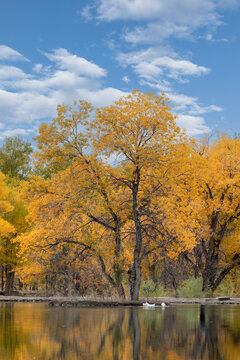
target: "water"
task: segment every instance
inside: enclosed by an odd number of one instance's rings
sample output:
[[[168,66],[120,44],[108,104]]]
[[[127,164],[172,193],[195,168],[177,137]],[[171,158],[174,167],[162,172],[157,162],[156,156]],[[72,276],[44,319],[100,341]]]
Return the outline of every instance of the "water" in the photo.
[[[150,360],[154,359],[169,360],[196,360],[200,359],[209,360],[240,360],[240,306],[172,306],[165,309],[157,308],[153,309],[133,308],[77,308],[49,307],[44,304],[17,304],[0,304],[0,360],[31,360],[35,359],[42,360],[77,360],[93,360],[97,359],[110,360]]]

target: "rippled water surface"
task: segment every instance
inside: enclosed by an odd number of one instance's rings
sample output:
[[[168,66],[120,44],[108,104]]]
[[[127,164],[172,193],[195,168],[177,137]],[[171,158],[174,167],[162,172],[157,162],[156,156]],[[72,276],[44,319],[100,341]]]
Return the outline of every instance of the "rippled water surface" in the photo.
[[[62,359],[71,360],[80,359],[129,360],[133,359],[150,360],[154,359],[171,360],[190,359],[229,360],[240,360],[240,306],[170,306],[164,309],[159,308],[151,309],[135,308],[131,307],[125,308],[77,308],[49,307],[44,304],[17,304],[0,304],[0,360],[26,360],[31,359],[49,360]]]

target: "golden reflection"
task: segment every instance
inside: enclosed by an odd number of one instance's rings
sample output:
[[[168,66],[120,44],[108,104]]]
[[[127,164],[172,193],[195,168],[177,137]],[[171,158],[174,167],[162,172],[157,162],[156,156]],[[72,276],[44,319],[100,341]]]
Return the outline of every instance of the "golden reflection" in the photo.
[[[240,360],[240,306],[187,306],[169,307],[164,310],[160,308],[146,310],[141,308],[79,308],[51,307],[41,304],[7,304],[0,304],[0,360],[80,360],[93,360],[97,359],[112,360],[185,360],[197,359],[212,360],[223,359]]]

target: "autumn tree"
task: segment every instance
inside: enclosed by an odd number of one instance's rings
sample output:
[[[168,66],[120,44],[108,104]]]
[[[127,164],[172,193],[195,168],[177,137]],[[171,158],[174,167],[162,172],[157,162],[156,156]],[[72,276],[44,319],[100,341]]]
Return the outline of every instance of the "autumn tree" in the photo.
[[[3,285],[4,276],[2,276],[2,287],[4,290],[5,295],[11,295],[14,289],[14,283],[15,275],[17,268],[21,265],[22,261],[20,254],[20,245],[17,239],[18,236],[26,232],[29,228],[29,224],[26,218],[27,216],[27,212],[26,208],[21,200],[19,199],[16,188],[11,188],[8,196],[8,200],[12,207],[12,210],[5,214],[4,218],[13,226],[14,226],[15,232],[10,234],[3,239],[1,243],[0,252],[0,263],[2,266],[2,272],[5,272],[5,289]]]
[[[23,249],[41,253],[42,259],[41,265],[54,258],[54,248],[58,257],[65,248],[70,258],[76,254],[91,256],[97,259],[103,275],[120,296],[125,296],[122,281],[128,270],[133,287],[132,299],[138,299],[142,272],[164,257],[173,263],[175,259],[185,260],[191,266],[196,277],[203,277],[203,290],[215,290],[221,282],[240,262],[239,228],[240,207],[239,178],[240,140],[225,136],[211,144],[204,142],[199,145],[197,141],[189,138],[176,126],[175,119],[164,95],[158,96],[134,91],[126,97],[122,97],[111,106],[97,109],[93,115],[93,107],[85,101],[74,102],[73,106],[58,105],[58,114],[49,125],[44,124],[39,128],[37,160],[37,165],[44,176],[33,176],[30,180],[23,183],[21,193],[29,211],[29,219],[32,223],[31,232],[21,238]]]
[[[0,172],[0,261],[2,273],[2,289],[3,291],[4,275],[4,270],[6,270],[6,279],[10,279],[12,272],[7,270],[5,266],[6,262],[11,262],[10,258],[11,254],[9,247],[9,239],[16,234],[16,229],[8,218],[10,213],[14,210],[14,208],[9,201],[9,195],[10,191],[7,187],[5,183],[5,176]]]
[[[5,139],[3,144],[0,148],[0,171],[5,174],[8,187],[8,197],[7,199],[11,205],[12,209],[11,211],[4,215],[4,219],[15,228],[15,232],[10,234],[1,239],[0,254],[0,260],[2,276],[2,290],[5,290],[5,294],[10,294],[13,290],[14,278],[16,266],[20,263],[20,259],[18,255],[19,249],[19,244],[14,240],[16,236],[25,231],[27,227],[26,216],[27,212],[22,202],[18,199],[17,188],[20,180],[27,178],[31,170],[31,161],[32,147],[30,143],[17,136],[15,137],[9,137]]]
[[[114,167],[110,174],[113,182],[120,186],[128,190],[129,196],[127,200],[130,208],[130,218],[131,222],[129,235],[133,241],[133,265],[131,270],[133,274],[133,290],[132,299],[138,299],[141,281],[141,262],[144,256],[145,249],[143,245],[144,238],[149,243],[152,235],[148,231],[149,223],[147,219],[148,211],[154,198],[156,192],[162,184],[163,175],[168,169],[177,147],[185,141],[185,137],[181,133],[175,122],[175,117],[171,112],[164,95],[160,96],[155,96],[152,94],[143,94],[135,90],[133,93],[116,101],[114,105],[97,110],[95,119],[90,125],[91,133],[90,135],[95,151],[104,155],[109,158],[117,156],[122,168],[120,172],[116,172]],[[160,179],[155,175],[161,173]]]
[[[176,151],[180,144],[186,140],[175,123],[175,118],[171,112],[164,95],[160,97],[135,91],[128,96],[122,98],[112,106],[97,110],[94,118],[89,118],[92,111],[91,105],[83,101],[75,102],[73,106],[58,106],[58,116],[49,125],[44,124],[40,127],[39,134],[37,138],[39,150],[36,155],[39,165],[53,169],[56,174],[51,179],[54,183],[54,189],[49,185],[53,190],[46,189],[45,197],[41,195],[39,199],[47,198],[52,195],[53,201],[58,200],[61,192],[61,212],[65,213],[67,208],[71,213],[70,217],[72,224],[74,218],[78,227],[90,230],[91,234],[90,238],[95,241],[94,250],[98,257],[103,273],[110,283],[117,289],[119,294],[123,295],[123,289],[121,281],[126,259],[124,247],[127,246],[127,252],[129,256],[128,264],[131,268],[133,283],[133,299],[138,299],[141,279],[141,261],[148,253],[154,227],[149,216],[151,204],[156,192],[162,185],[163,180]],[[106,242],[108,250],[113,248],[113,262],[109,269],[109,255],[104,257],[108,252],[100,251],[100,246]],[[36,212],[35,221],[41,216]],[[42,189],[39,179],[40,194]],[[155,239],[160,235],[155,232]],[[52,210],[55,206],[48,204]],[[81,240],[85,234],[81,232]],[[32,194],[32,188],[27,191]],[[56,179],[60,176],[61,180]]]
[[[113,195],[113,189],[109,182],[108,171],[109,166],[100,159],[96,153],[91,153],[91,145],[86,134],[82,132],[92,111],[91,105],[81,100],[79,103],[75,102],[73,106],[58,106],[58,116],[54,119],[50,125],[44,124],[40,127],[39,134],[37,138],[39,151],[36,155],[38,162],[38,167],[50,169],[53,177],[57,182],[57,177],[54,178],[55,173],[59,176],[67,176],[71,185],[62,189],[61,184],[56,185],[54,191],[66,191],[62,199],[71,199],[71,207],[72,214],[71,219],[76,219],[82,212],[85,216],[85,222],[95,223],[95,227],[100,227],[104,230],[104,234],[109,240],[114,237],[113,263],[110,272],[104,261],[104,257],[98,251],[98,258],[104,275],[111,285],[117,289],[119,295],[124,296],[124,292],[122,284],[122,264],[120,230],[121,224],[120,213],[117,209],[118,203]],[[71,179],[69,179],[69,168],[71,171]],[[112,244],[109,244],[108,248],[112,248]],[[67,188],[70,193],[66,193]],[[113,275],[110,274],[113,269]]]
[[[240,170],[240,140],[225,135],[211,144],[205,142],[192,148],[191,156],[182,160],[182,174],[172,190],[173,195],[168,203],[169,212],[166,222],[176,223],[176,229],[179,230],[179,222],[184,223],[185,234],[172,233],[173,243],[172,252],[181,256],[191,265],[196,277],[201,276],[203,280],[203,290],[215,290],[223,280],[232,270],[240,265],[240,245],[239,241],[240,217],[240,194],[239,190]],[[176,221],[170,214],[175,213]]]
[[[16,231],[15,230],[14,228],[9,222],[4,219],[4,217],[8,212],[12,211],[13,207],[11,205],[8,200],[9,190],[6,185],[4,181],[5,180],[5,176],[1,173],[0,174],[0,238],[3,238]]]
[[[80,260],[84,261],[86,257],[94,257],[101,260],[100,264],[105,264],[106,259],[112,260],[111,228],[106,234],[102,225],[97,223],[86,215],[84,211],[90,211],[89,205],[93,211],[95,206],[88,201],[85,205],[86,199],[83,193],[80,198],[79,192],[83,191],[81,184],[81,178],[75,177],[77,173],[72,174],[72,168],[68,168],[63,172],[53,175],[51,179],[43,179],[38,177],[34,177],[28,182],[22,183],[22,197],[25,201],[29,212],[29,219],[33,224],[32,230],[19,238],[21,245],[23,256],[28,258],[27,268],[32,268],[32,272],[39,277],[46,272],[47,268],[51,274],[53,269],[52,265],[58,263],[59,272],[55,274],[57,279],[64,277],[61,273],[64,267],[66,274],[70,269],[70,265],[74,269],[78,263],[80,272]],[[99,212],[98,216],[104,216],[101,212],[101,206],[99,206]],[[88,178],[86,180],[90,186],[87,190],[91,191],[91,185]],[[108,269],[104,269],[106,278]],[[89,281],[94,279],[89,275]]]

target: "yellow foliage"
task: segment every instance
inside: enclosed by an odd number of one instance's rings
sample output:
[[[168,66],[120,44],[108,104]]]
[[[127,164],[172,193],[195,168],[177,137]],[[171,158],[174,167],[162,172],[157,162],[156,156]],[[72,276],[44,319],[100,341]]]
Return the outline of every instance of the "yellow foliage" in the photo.
[[[14,226],[12,225],[7,221],[3,218],[6,214],[6,213],[11,211],[13,208],[9,202],[8,199],[9,190],[6,185],[4,181],[5,180],[5,176],[1,173],[0,174],[0,238],[5,238],[10,234],[15,232]]]
[[[38,165],[48,171],[48,178],[33,176],[29,181],[21,183],[21,196],[27,206],[32,227],[30,233],[17,239],[21,241],[23,256],[29,257],[30,253],[40,253],[45,263],[53,248],[61,251],[64,244],[68,244],[69,249],[83,248],[102,261],[102,269],[115,286],[120,277],[119,273],[125,272],[134,264],[136,275],[140,280],[141,264],[147,256],[149,263],[166,254],[171,258],[177,258],[181,253],[188,257],[188,261],[197,266],[200,276],[207,272],[211,259],[215,282],[224,267],[230,264],[236,265],[240,255],[240,139],[232,139],[228,136],[223,136],[211,145],[205,140],[200,145],[179,129],[164,94],[157,96],[134,91],[130,94],[117,100],[113,105],[96,110],[94,119],[90,119],[93,107],[85,101],[74,102],[73,106],[59,105],[57,117],[49,124],[41,125],[37,139],[39,150],[36,154]]]

